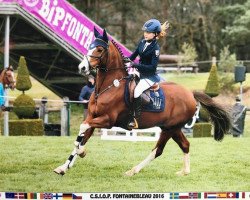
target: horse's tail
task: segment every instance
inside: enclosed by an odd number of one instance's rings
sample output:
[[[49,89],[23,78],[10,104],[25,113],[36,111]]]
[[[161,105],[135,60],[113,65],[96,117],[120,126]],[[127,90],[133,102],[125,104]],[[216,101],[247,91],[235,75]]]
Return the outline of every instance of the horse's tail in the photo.
[[[214,139],[217,141],[222,141],[223,137],[224,139],[224,134],[228,133],[231,124],[230,119],[228,113],[210,97],[207,95],[203,93],[197,92],[193,92],[194,97],[197,101],[201,103],[201,105],[208,111],[211,120],[214,125]]]

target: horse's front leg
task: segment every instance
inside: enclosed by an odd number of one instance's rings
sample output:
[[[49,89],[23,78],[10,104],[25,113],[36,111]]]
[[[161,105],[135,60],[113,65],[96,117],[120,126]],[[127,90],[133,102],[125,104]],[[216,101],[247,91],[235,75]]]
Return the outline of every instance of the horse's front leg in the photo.
[[[75,142],[74,141],[75,147],[70,155],[64,164],[54,169],[54,172],[61,175],[64,175],[68,169],[69,169],[73,166],[78,154],[80,157],[84,157],[86,155],[84,146],[93,133],[94,129],[87,124],[85,123],[84,123],[80,125],[80,129],[79,134]]]
[[[85,157],[86,153],[85,147],[84,146],[85,144],[91,136],[94,130],[95,129],[91,128],[88,127],[102,128],[111,126],[110,125],[110,119],[108,115],[102,115],[102,116],[95,118],[89,118],[80,125],[80,129],[79,134],[75,142],[74,143],[77,148],[77,153],[81,158]]]
[[[88,140],[91,136],[92,135],[95,128],[109,127],[110,125],[110,120],[108,115],[104,115],[93,119],[87,118],[87,120],[83,122],[80,126],[80,130],[76,140],[74,143],[75,147],[72,152],[71,154],[64,164],[60,166],[55,169],[54,170],[55,173],[63,175],[67,172],[66,171],[72,167],[78,155],[83,158],[86,154],[85,145]]]

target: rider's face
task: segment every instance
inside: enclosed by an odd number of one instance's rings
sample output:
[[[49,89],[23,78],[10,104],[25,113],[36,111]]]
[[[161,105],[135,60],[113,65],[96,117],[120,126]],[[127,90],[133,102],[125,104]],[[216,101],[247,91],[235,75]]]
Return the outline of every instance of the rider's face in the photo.
[[[155,35],[155,33],[144,31],[144,38],[146,41],[154,39]]]

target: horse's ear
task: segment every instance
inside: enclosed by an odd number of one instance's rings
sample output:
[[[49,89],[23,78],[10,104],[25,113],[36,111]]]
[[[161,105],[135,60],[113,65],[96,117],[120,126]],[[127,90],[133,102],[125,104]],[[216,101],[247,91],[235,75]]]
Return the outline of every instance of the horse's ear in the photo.
[[[105,29],[104,28],[103,35],[103,40],[108,43],[109,40]]]
[[[100,36],[100,34],[94,26],[94,34],[96,38],[99,36]]]

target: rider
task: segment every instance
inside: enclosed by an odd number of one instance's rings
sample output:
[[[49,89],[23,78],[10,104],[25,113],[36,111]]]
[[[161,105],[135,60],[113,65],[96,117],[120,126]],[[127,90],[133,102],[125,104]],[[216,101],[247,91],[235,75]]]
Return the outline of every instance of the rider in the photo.
[[[139,64],[132,62],[132,67],[136,68],[140,74],[140,80],[135,88],[134,92],[133,111],[132,111],[130,120],[128,124],[128,128],[138,128],[137,120],[139,120],[141,113],[141,99],[140,95],[146,90],[156,83],[160,81],[160,77],[156,74],[156,70],[159,60],[160,51],[160,47],[157,40],[162,37],[166,36],[166,30],[170,27],[167,20],[163,25],[156,19],[150,19],[143,25],[142,29],[144,32],[144,38],[141,39],[136,49],[129,58],[133,62],[139,54],[140,58]]]

